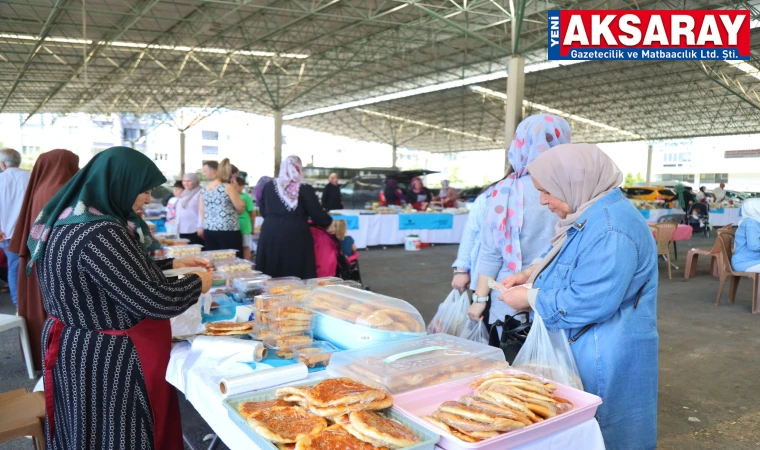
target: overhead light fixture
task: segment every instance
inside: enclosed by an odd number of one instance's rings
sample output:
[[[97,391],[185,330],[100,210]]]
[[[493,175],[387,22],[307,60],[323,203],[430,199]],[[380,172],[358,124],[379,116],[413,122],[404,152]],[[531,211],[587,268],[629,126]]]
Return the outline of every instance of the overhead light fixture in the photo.
[[[83,39],[59,37],[46,37],[44,42],[65,43],[82,45],[84,44],[91,45],[95,43],[113,47],[145,49],[172,51],[186,53],[198,53],[234,55],[265,57],[276,57],[292,59],[305,59],[310,55],[293,53],[280,53],[264,51],[241,50],[237,50],[209,47],[174,46],[170,45],[150,44],[136,42],[116,41],[95,41]],[[0,39],[5,39],[27,41],[38,41],[40,36],[0,33]]]
[[[523,106],[530,107],[540,110],[575,121],[601,128],[631,137],[637,139],[644,139],[642,136],[619,128],[569,113],[544,105],[528,101],[529,100],[523,100]],[[507,94],[478,86],[470,86],[470,89],[476,92],[496,98],[498,98],[506,102],[507,98]]]
[[[496,142],[493,138],[463,131],[440,126],[403,117],[378,112],[361,108],[357,110],[367,115],[371,115],[407,124],[416,125],[449,133],[472,138],[492,142]]]

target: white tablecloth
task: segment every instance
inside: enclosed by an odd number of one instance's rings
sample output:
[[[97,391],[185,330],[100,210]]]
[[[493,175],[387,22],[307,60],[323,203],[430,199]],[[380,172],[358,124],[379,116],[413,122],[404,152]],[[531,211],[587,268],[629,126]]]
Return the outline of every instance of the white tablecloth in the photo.
[[[407,236],[412,235],[418,235],[423,243],[444,244],[458,244],[461,240],[468,216],[468,214],[459,214],[453,216],[453,225],[451,229],[431,230],[399,230],[399,217],[395,214],[378,214],[374,215],[359,215],[359,230],[348,230],[347,235],[353,237],[358,248],[366,248],[370,246],[403,245]]]
[[[166,380],[187,396],[186,397],[221,440],[232,450],[254,450],[259,449],[249,437],[232,422],[222,402],[223,398],[217,386],[222,375],[213,373],[199,373],[195,370],[188,372],[199,355],[192,352],[189,344],[185,342],[174,344],[167,370]],[[601,450],[605,449],[599,425],[594,418],[575,427],[520,447],[519,450],[583,449],[588,450]],[[310,377],[316,379],[324,377],[326,372],[318,372]]]
[[[718,212],[715,210],[710,210],[709,216],[710,224],[716,227],[724,226],[730,224],[737,226],[740,219],[740,208],[722,208],[723,212]]]

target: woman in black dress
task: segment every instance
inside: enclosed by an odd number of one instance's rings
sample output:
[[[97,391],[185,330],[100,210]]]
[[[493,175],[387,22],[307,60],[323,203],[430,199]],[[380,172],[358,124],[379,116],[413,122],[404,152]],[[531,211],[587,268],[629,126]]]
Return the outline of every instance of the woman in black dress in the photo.
[[[331,225],[332,219],[323,209],[312,186],[303,183],[302,164],[298,156],[289,156],[282,163],[279,176],[264,186],[259,207],[261,215],[265,220],[262,226],[256,257],[256,269],[272,277],[295,276],[304,279],[317,277],[313,239],[308,223],[309,217],[316,226],[327,227]]]

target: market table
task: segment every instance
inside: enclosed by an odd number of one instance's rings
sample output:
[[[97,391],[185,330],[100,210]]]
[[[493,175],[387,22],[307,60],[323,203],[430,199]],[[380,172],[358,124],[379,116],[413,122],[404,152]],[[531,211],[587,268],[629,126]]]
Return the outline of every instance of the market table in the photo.
[[[677,241],[682,241],[691,239],[693,233],[693,229],[690,225],[678,224],[671,241],[673,243],[675,258],[677,261]],[[647,222],[652,226],[658,225],[657,223],[653,222]],[[653,235],[656,239],[656,231],[652,230]]]
[[[709,220],[711,225],[715,227],[720,227],[731,224],[736,225],[741,218],[740,208],[714,208],[709,210]],[[661,217],[674,214],[686,214],[682,209],[654,209],[650,210],[646,209],[640,209],[639,211],[648,222],[656,222]]]
[[[353,237],[358,248],[366,248],[370,246],[403,245],[407,236],[412,235],[418,235],[423,243],[442,244],[458,244],[461,240],[467,220],[469,214],[427,213],[397,214],[360,214],[360,210],[342,210],[339,215],[333,213],[333,219],[342,219],[347,221],[347,235]]]
[[[232,450],[254,450],[259,449],[250,438],[232,422],[222,402],[223,398],[218,387],[222,376],[212,370],[190,370],[198,359],[199,353],[191,351],[191,346],[187,341],[173,344],[171,355],[167,370],[166,380],[184,394],[188,400],[208,424],[216,435]],[[530,444],[518,447],[519,450],[534,450],[580,448],[588,450],[605,449],[599,425],[594,418],[579,425],[536,441]],[[324,378],[327,372],[311,373],[309,378],[314,380]]]

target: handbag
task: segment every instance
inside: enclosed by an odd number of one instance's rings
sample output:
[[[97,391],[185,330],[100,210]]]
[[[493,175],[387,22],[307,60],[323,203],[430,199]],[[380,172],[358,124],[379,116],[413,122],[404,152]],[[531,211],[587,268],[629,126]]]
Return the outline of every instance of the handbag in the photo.
[[[511,365],[525,342],[532,325],[529,313],[525,311],[522,311],[510,316],[505,316],[504,320],[498,320],[491,324],[489,335],[489,345],[501,348],[505,356],[506,361]],[[502,326],[502,332],[500,337],[498,334],[498,327]]]

